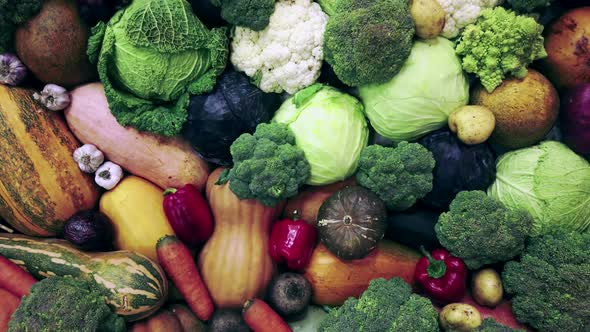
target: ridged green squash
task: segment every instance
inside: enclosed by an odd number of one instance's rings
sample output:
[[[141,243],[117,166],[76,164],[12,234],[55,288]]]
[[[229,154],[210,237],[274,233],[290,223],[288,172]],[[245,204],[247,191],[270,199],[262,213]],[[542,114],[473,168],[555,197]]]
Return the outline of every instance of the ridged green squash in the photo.
[[[116,312],[124,317],[129,321],[134,321],[150,315],[160,308],[167,297],[168,287],[167,280],[160,266],[143,255],[128,251],[120,251],[100,253],[93,253],[83,252],[72,247],[67,241],[52,239],[36,239],[22,235],[6,234],[0,234],[0,255],[4,256],[24,268],[37,278],[41,279],[47,277],[56,275],[60,276],[69,275],[85,279],[96,283],[97,289],[105,295],[107,303],[113,307]]]

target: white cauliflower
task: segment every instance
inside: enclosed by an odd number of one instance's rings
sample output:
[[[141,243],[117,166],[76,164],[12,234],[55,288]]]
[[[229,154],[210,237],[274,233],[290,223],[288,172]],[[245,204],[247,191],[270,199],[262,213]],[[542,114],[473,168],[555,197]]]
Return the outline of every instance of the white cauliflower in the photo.
[[[456,37],[464,27],[472,23],[474,23],[479,16],[481,11],[487,8],[491,8],[502,4],[503,0],[438,0],[446,14],[445,21],[445,25],[441,36],[451,39]]]
[[[325,28],[329,17],[323,12],[318,4],[309,0],[281,0],[276,3],[274,12],[270,18],[270,23],[263,31],[255,31],[242,27],[236,27],[231,44],[231,62],[237,70],[242,71],[254,80],[262,91],[280,93],[285,91],[291,94],[314,83],[319,76],[324,57],[323,48]]]

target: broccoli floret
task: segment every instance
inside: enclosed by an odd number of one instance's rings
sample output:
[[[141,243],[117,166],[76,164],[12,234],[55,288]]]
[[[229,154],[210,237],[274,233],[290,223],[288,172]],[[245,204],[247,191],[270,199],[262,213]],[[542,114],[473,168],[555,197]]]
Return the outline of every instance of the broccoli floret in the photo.
[[[414,32],[414,23],[409,10],[408,0],[339,0],[334,7],[334,13],[328,22],[324,36],[325,44],[325,59],[332,67],[338,78],[344,83],[350,86],[359,86],[374,83],[384,83],[390,80],[398,73],[410,54]]]
[[[230,150],[234,165],[231,169],[220,176],[219,185],[229,181],[229,188],[241,199],[256,199],[266,206],[275,206],[282,200],[296,195],[300,186],[308,179],[311,173],[311,169],[303,151],[295,145],[295,138],[286,124],[272,123],[262,123],[257,126],[254,134],[243,134],[232,143]]]
[[[491,93],[509,76],[524,78],[528,73],[527,66],[536,60],[547,56],[544,46],[544,40],[542,35],[543,27],[530,17],[518,15],[501,7],[483,10],[480,16],[474,24],[468,25],[462,33],[456,45],[456,53],[461,57],[463,69],[467,72],[476,74],[487,91]]]
[[[321,323],[318,332],[360,331],[367,332],[389,332],[410,331],[439,332],[438,313],[430,301],[426,298],[413,294],[410,285],[400,278],[394,278],[388,281],[382,278],[372,280],[367,290],[358,299],[350,298],[339,308],[331,311]]]
[[[229,23],[234,25],[248,28],[256,31],[260,31],[267,27],[270,21],[270,17],[274,11],[275,4],[275,0],[211,0],[213,5],[221,8],[221,15],[223,19]]]
[[[33,286],[29,296],[25,296],[20,305],[12,317],[9,324],[9,332],[20,332],[24,331],[39,332],[52,332],[56,331],[65,332],[113,332],[126,331],[125,320],[112,312],[106,303],[105,298],[86,281],[74,278],[70,276],[62,277],[55,276],[44,279]]]
[[[553,233],[529,239],[526,249],[520,260],[508,262],[505,266],[502,276],[503,284],[506,292],[513,295],[512,307],[517,319],[541,331],[553,332],[562,331],[575,332],[590,331],[590,288],[588,284],[590,277],[590,233]]]
[[[549,6],[554,0],[507,0],[511,7],[517,11],[522,12],[532,12],[538,9]]]
[[[358,184],[376,193],[386,204],[387,208],[400,211],[408,208],[415,204],[417,200],[423,197],[433,189],[433,171],[435,164],[435,159],[430,151],[418,143],[400,142],[396,148],[385,147],[377,145],[371,145],[365,148],[360,155],[359,166],[356,176]]]
[[[37,14],[40,10],[43,4],[43,0],[0,0],[0,53],[12,51],[14,47],[13,43],[14,35],[17,26],[24,23]]]
[[[533,225],[532,215],[523,210],[511,210],[497,200],[488,196],[482,191],[461,191],[450,204],[450,211],[441,214],[435,228],[436,233],[441,245],[447,249],[454,255],[463,259],[467,266],[471,269],[476,269],[484,265],[509,260],[518,255],[524,250],[526,238],[530,235]]]
[[[513,329],[507,326],[501,324],[492,318],[488,318],[484,319],[481,325],[477,329],[475,332],[525,332],[525,330],[517,329]]]

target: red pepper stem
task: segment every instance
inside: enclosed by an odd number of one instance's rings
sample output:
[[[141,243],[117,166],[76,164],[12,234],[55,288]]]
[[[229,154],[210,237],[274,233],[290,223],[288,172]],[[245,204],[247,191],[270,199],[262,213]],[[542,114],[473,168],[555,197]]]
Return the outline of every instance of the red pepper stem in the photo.
[[[165,196],[176,193],[177,191],[177,189],[175,188],[170,188],[166,189],[163,193],[164,197]]]
[[[298,210],[295,209],[293,212],[293,216],[292,220],[295,221],[299,220],[300,218]]]
[[[444,261],[434,259],[431,254],[427,251],[426,252],[425,248],[421,245],[420,250],[428,259],[430,263],[427,269],[428,275],[432,278],[438,279],[443,277],[446,273],[447,267]]]

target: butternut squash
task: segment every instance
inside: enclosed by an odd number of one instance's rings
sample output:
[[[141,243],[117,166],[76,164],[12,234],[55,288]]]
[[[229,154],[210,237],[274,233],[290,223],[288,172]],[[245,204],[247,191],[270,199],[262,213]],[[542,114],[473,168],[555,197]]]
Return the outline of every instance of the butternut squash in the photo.
[[[175,234],[168,222],[163,209],[163,191],[155,185],[144,179],[133,175],[125,177],[114,189],[103,194],[100,200],[100,211],[109,217],[113,223],[115,244],[118,249],[134,251],[142,254],[157,262],[156,243],[162,236]]]
[[[32,99],[33,90],[10,87],[0,84],[0,216],[13,227],[23,233],[34,236],[52,236],[61,232],[67,220],[78,211],[95,207],[99,197],[99,191],[91,176],[83,173],[73,159],[72,154],[80,145],[63,120],[60,114],[45,110]]]
[[[370,254],[361,259],[346,261],[341,260],[333,254],[322,244],[318,245],[312,255],[311,260],[305,272],[305,277],[312,283],[313,293],[312,302],[319,305],[328,305],[337,306],[342,305],[347,298],[360,296],[368,287],[371,280],[381,277],[388,279],[395,277],[401,277],[409,283],[414,284],[413,276],[415,271],[415,267],[421,255],[414,250],[390,241],[382,240]]]
[[[207,286],[216,305],[221,308],[241,308],[248,299],[263,295],[276,270],[269,253],[269,236],[271,223],[280,215],[284,204],[280,204],[274,207],[267,207],[255,200],[240,200],[229,188],[229,184],[215,185],[223,169],[219,168],[212,173],[207,182],[206,191],[216,224],[214,232],[202,251],[200,255],[199,265],[203,280]]]
[[[164,189],[172,187],[177,188],[189,183],[197,186],[200,190],[204,189],[209,172],[207,163],[203,161],[187,142],[177,137],[165,137],[145,132],[140,132],[133,128],[121,126],[111,114],[102,83],[91,83],[77,88],[71,92],[71,104],[65,111],[66,120],[72,131],[80,141],[97,146],[105,154],[105,158],[119,165],[133,174],[146,179]]]

